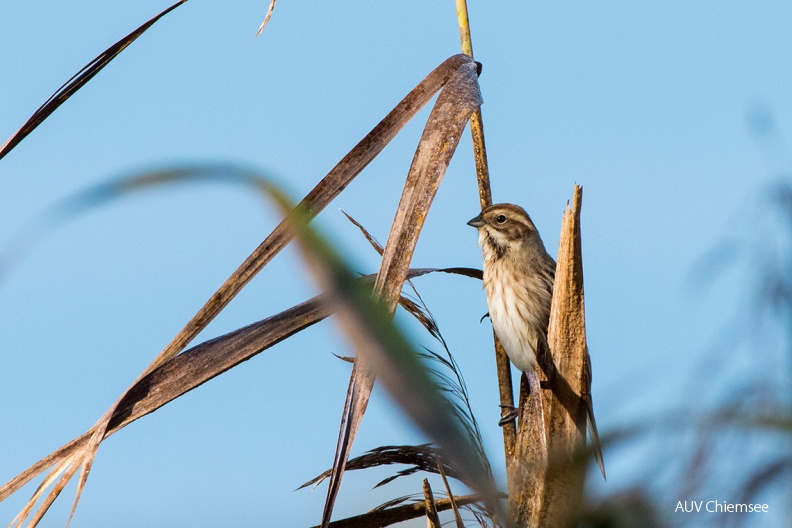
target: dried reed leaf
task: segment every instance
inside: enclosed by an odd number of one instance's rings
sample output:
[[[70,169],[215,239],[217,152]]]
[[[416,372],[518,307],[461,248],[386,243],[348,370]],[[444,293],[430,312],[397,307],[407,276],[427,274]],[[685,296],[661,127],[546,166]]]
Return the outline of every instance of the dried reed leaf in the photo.
[[[440,461],[437,448],[429,444],[415,445],[383,446],[371,450],[362,455],[349,460],[346,467],[347,471],[362,470],[382,466],[398,464],[411,466],[377,483],[374,487],[380,487],[387,484],[400,477],[411,475],[420,471],[438,474],[438,465]],[[301,489],[311,486],[316,486],[330,476],[333,469],[329,469],[296,489]],[[444,470],[451,478],[460,479],[461,473],[457,467],[442,461]]]
[[[350,356],[343,356],[333,353],[334,356],[342,361],[349,363],[354,363],[354,357]]]
[[[470,59],[461,54],[448,58],[423,80],[328,173],[300,203],[300,208],[311,218],[317,214],[349,184],[401,129],[451,77],[471,63]],[[288,244],[292,237],[284,220],[221,286],[130,386],[129,391],[149,374],[173,358],[186,347],[269,261]],[[126,391],[105,413],[88,432],[88,441],[74,441],[69,445],[81,451],[81,473],[75,496],[79,499],[100,444],[107,435],[107,429],[119,403],[125,397]],[[28,480],[52,466],[40,463],[23,473]],[[10,493],[18,481],[14,479],[0,490],[0,495],[5,490]],[[46,501],[54,500],[63,488],[55,487]],[[57,461],[62,454],[59,450],[43,460]],[[39,473],[26,475],[35,468]]]
[[[12,150],[29,134],[61,105],[80,89],[132,43],[155,23],[164,16],[188,0],[181,0],[154,17],[114,44],[86,65],[65,83],[41,106],[31,116],[0,148],[0,160]]]
[[[447,59],[423,80],[316,185],[300,203],[300,207],[311,217],[323,210],[365,167],[424,105],[439,88],[461,67],[470,61],[459,55]],[[240,266],[163,350],[146,371],[152,370],[178,353],[215,317],[268,262],[288,244],[292,237],[284,220]]]
[[[271,0],[267,11],[264,20],[260,26],[254,38],[257,38],[263,31],[265,27],[268,23],[272,15],[276,2],[276,0]]]
[[[435,501],[429,481],[427,479],[423,479],[422,485],[425,501],[425,505],[427,521],[427,528],[441,528],[441,525]]]
[[[30,514],[38,501],[44,494],[49,487],[53,485],[64,472],[68,472],[73,464],[73,460],[67,459],[58,463],[57,467],[49,475],[37,488],[34,493],[33,497],[19,513],[15,517],[11,522],[9,526],[21,526]]]
[[[388,238],[375,284],[375,289],[388,313],[392,314],[398,302],[411,258],[429,208],[471,113],[481,104],[475,65],[469,62],[458,68],[440,93],[427,122],[412,162],[397,211]],[[323,528],[329,524],[350,448],[358,430],[370,396],[375,377],[371,372],[393,373],[394,364],[386,365],[390,356],[372,354],[358,348],[358,359],[352,373],[342,416],[338,442],[322,522]],[[393,391],[405,391],[410,385],[398,376],[384,382]],[[370,358],[376,360],[386,360],[376,369],[367,364]],[[397,400],[401,397],[407,402],[416,403],[406,394],[394,394]],[[420,425],[425,416],[416,413],[413,417]],[[363,339],[357,344],[369,346]],[[434,428],[428,423],[423,424],[427,427]],[[353,331],[353,324],[347,330]]]
[[[419,321],[426,330],[441,343],[447,354],[447,359],[427,349],[427,354],[419,354],[423,357],[439,362],[454,374],[456,379],[452,379],[446,374],[434,369],[429,369],[441,383],[441,388],[462,402],[465,407],[454,403],[453,410],[470,435],[474,439],[482,454],[482,460],[487,461],[480,432],[470,405],[466,387],[457,364],[452,356],[433,316],[413,284],[408,280],[419,302],[417,304],[402,293],[399,304]],[[445,474],[448,474],[448,467],[442,470],[440,457],[433,457],[437,459],[434,464],[428,467],[417,464],[378,483],[375,487],[382,486],[401,476],[409,475],[419,471],[435,472],[439,467],[448,492],[458,527],[463,524],[459,511],[450,492]],[[366,239],[381,256],[385,250],[365,227],[348,214],[342,211],[349,221],[359,229]],[[430,497],[431,489],[428,485],[428,481],[424,478],[424,491],[427,507],[428,524],[433,523],[436,516],[436,509],[432,515],[433,498],[429,499],[427,495],[427,488]],[[366,467],[388,463],[389,456],[373,456]],[[469,509],[481,526],[487,526],[484,515],[469,505]],[[361,469],[361,456],[349,461],[347,469]],[[325,478],[331,474],[329,470],[302,487],[312,484],[317,485]],[[477,278],[482,278],[479,270],[475,270]],[[378,450],[371,451],[366,455],[372,455]],[[381,509],[389,506],[386,504],[379,507]],[[390,448],[386,447],[378,449],[386,450]],[[492,513],[484,511],[490,517]],[[351,465],[354,460],[355,466]]]
[[[212,378],[250,358],[262,351],[326,317],[330,314],[328,306],[318,297],[274,316],[198,345],[184,352],[151,373],[130,389],[117,407],[108,427],[106,436],[110,436],[133,421],[155,410]],[[0,488],[0,501],[4,499],[39,474],[55,464],[63,464],[76,457],[83,450],[90,439],[90,432],[76,439],[35,464]],[[44,490],[63,469],[56,465],[56,470],[42,483],[34,499],[38,500]]]
[[[371,235],[367,229],[346,212],[342,210],[342,212],[349,221],[359,229],[366,239],[372,246],[377,252],[381,257],[384,253],[384,249],[380,243]]]
[[[331,314],[332,308],[319,296],[273,316],[204,342],[183,352],[145,377],[128,391],[117,407],[109,423],[106,436],[110,436],[134,421],[154,411],[173,400],[296,333],[315,324]],[[65,445],[24,471],[0,488],[0,501],[4,500],[14,492],[47,469],[56,465],[55,471],[38,487],[36,498],[59,477],[76,453],[83,449],[89,438],[89,432]],[[410,277],[416,277],[435,272],[455,273],[454,269],[424,269],[411,270]]]
[[[555,317],[552,313],[548,331],[550,348],[559,376],[568,381],[571,390],[557,393],[556,410],[560,406],[576,412],[555,413],[559,416],[566,416],[564,423],[568,431],[568,438],[577,437],[578,431],[588,429],[597,462],[605,479],[605,471],[594,413],[591,392],[591,362],[586,340],[585,313],[580,217],[582,201],[582,189],[575,184],[571,211],[568,205],[562,225],[562,239],[559,245],[559,262],[563,259],[564,265],[559,267],[561,278],[557,275],[554,286]],[[575,417],[574,423],[568,420],[570,416]],[[581,445],[586,445],[584,433]]]
[[[374,512],[386,510],[393,507],[404,503],[410,501],[415,501],[419,500],[418,494],[411,494],[394,498],[387,501],[371,509],[370,512]]]
[[[464,522],[462,521],[457,502],[455,497],[451,491],[444,469],[444,464],[442,460],[438,460],[438,471],[441,477],[448,497],[451,503],[452,508],[457,528],[464,528]]]

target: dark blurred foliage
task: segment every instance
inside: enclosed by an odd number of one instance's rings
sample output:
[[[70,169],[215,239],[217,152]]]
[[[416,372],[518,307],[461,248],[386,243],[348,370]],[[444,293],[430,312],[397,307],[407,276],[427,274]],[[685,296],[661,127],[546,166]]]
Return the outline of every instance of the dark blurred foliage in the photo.
[[[680,368],[680,372],[692,371],[692,376],[684,385],[681,408],[664,416],[648,417],[646,423],[629,425],[611,437],[610,447],[637,448],[644,454],[636,457],[637,484],[628,489],[582,507],[571,525],[578,528],[613,527],[792,526],[792,172],[788,169],[792,161],[770,105],[758,103],[746,112],[746,126],[765,158],[776,183],[768,185],[729,224],[729,236],[714,244],[691,273],[690,288],[705,306],[716,306],[714,313],[731,313],[722,321],[706,351],[691,350],[691,368]],[[770,513],[688,513],[677,511],[678,503],[712,500],[737,504],[767,503]]]
[[[665,431],[654,432],[666,443],[659,456],[668,466],[645,484],[647,495],[654,497],[655,506],[673,526],[792,526],[792,175],[784,168],[790,160],[771,108],[765,104],[757,104],[747,112],[747,127],[773,167],[776,182],[766,187],[729,226],[729,237],[716,245],[704,256],[692,279],[696,289],[710,294],[709,302],[732,311],[713,338],[713,345],[702,355],[684,392],[686,407]],[[767,503],[771,513],[675,513],[677,501],[714,500],[738,504]]]

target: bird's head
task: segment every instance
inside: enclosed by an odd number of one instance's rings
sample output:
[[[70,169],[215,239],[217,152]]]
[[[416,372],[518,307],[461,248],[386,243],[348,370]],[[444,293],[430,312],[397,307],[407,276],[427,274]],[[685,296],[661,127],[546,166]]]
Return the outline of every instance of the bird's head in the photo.
[[[470,220],[467,224],[479,230],[479,242],[483,250],[492,250],[498,258],[502,257],[511,246],[538,241],[541,244],[541,239],[536,228],[529,215],[519,206],[511,204],[494,204],[484,209],[481,214]]]

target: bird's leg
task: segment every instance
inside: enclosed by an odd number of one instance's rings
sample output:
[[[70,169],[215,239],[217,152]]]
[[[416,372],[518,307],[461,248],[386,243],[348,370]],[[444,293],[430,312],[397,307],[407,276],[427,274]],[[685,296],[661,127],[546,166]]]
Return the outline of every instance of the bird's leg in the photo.
[[[527,377],[531,400],[533,405],[534,419],[539,422],[540,434],[540,440],[543,457],[546,461],[548,452],[547,441],[547,434],[543,408],[543,400],[538,372],[534,369],[525,373]]]

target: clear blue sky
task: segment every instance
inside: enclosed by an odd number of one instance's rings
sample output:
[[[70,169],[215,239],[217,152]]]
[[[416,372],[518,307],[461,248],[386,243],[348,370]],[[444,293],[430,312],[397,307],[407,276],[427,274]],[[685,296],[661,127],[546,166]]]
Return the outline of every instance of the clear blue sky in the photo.
[[[689,275],[705,253],[726,237],[749,235],[763,189],[789,164],[784,144],[792,118],[792,5],[786,2],[665,2],[639,6],[633,2],[470,2],[475,56],[482,64],[483,111],[495,200],[519,203],[530,212],[554,255],[563,208],[575,182],[583,185],[583,243],[589,347],[593,359],[595,409],[603,432],[682,403],[679,391],[697,375],[701,357],[738,307],[737,285],[721,281],[707,294],[690,286]],[[132,172],[170,164],[223,161],[261,167],[301,197],[430,70],[460,49],[453,2],[312,2],[281,0],[261,38],[252,40],[267,8],[264,1],[215,2],[192,0],[164,18],[0,162],[0,246],[55,204],[85,188]],[[248,189],[199,185],[132,197],[79,218],[40,239],[0,284],[0,478],[3,482],[89,427],[270,230],[276,218]],[[270,350],[127,428],[103,444],[75,518],[74,526],[304,526],[319,522],[325,490],[292,491],[331,464],[349,368],[331,355],[349,353],[331,323],[325,323]],[[0,142],[12,134],[56,88],[101,51],[169,4],[165,2],[44,2],[9,3],[0,19]],[[479,282],[439,275],[417,281],[465,375],[493,462],[503,474],[490,326],[477,320],[487,310]],[[384,240],[423,123],[416,121],[318,218],[318,225],[346,250],[361,272],[376,271],[377,257],[337,209],[342,207]],[[478,201],[470,145],[467,133],[445,178],[415,255],[415,266],[481,266],[475,232],[464,223],[477,213]],[[202,335],[203,340],[275,313],[312,295],[292,250],[284,252]],[[381,391],[376,390],[353,453],[382,445],[422,441]],[[393,496],[421,491],[417,479],[369,492],[381,473],[347,474],[334,517],[360,513]],[[610,480],[597,491],[610,494],[629,484],[636,460],[606,452]],[[779,125],[773,142],[758,142],[750,123],[766,113]],[[42,525],[62,526],[71,498],[68,491]],[[0,505],[0,518],[8,523],[28,491]],[[416,332],[418,343],[435,346],[429,337]]]

